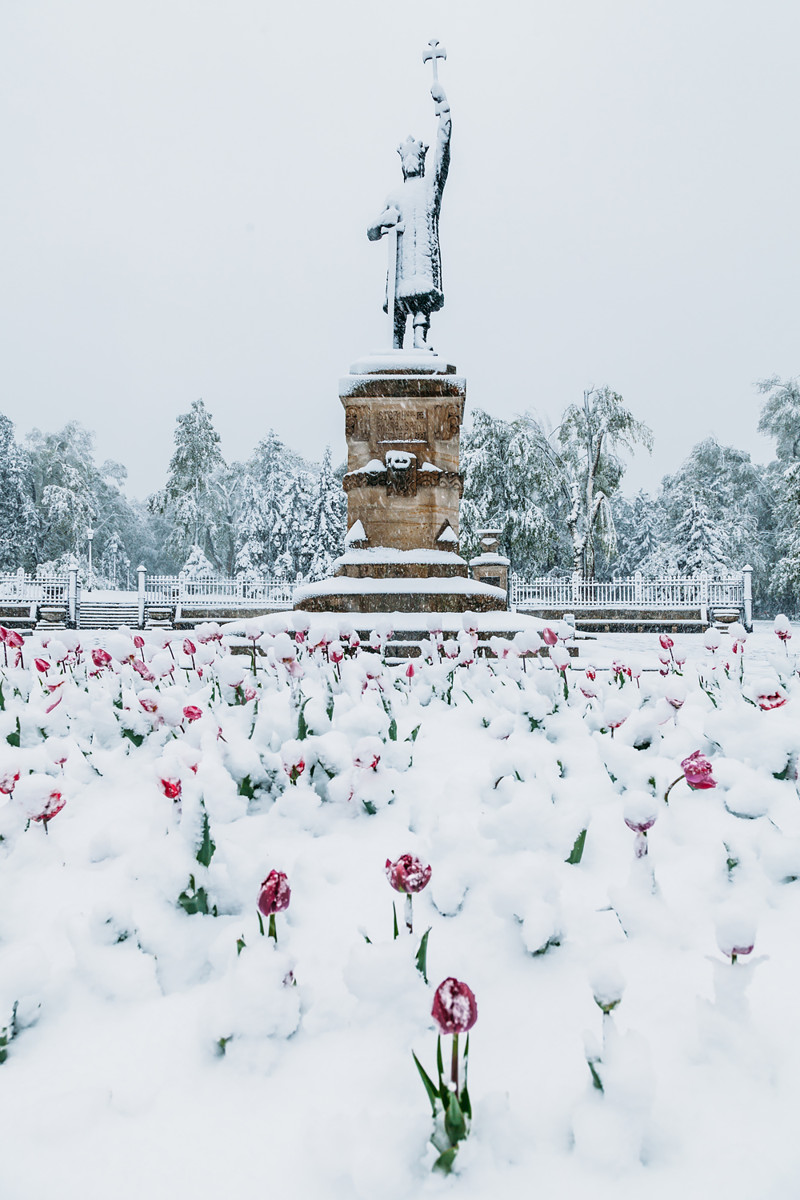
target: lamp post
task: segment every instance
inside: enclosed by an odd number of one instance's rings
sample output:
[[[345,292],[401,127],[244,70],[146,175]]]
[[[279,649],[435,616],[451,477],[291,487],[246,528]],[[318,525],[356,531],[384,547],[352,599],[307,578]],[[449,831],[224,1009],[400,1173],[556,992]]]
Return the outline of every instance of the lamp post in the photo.
[[[94,533],[93,529],[89,528],[87,532],[88,546],[88,573],[87,590],[92,591],[92,575],[93,571],[92,560],[92,549]]]

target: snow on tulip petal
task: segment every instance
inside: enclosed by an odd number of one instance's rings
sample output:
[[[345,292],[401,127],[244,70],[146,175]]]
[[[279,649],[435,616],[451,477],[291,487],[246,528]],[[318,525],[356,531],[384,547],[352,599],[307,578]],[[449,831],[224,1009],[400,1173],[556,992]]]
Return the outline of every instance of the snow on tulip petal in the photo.
[[[432,869],[430,865],[426,865],[417,856],[407,853],[402,855],[394,862],[387,858],[385,866],[385,872],[390,883],[394,890],[404,894],[418,893],[426,887],[432,875]]]
[[[194,722],[200,719],[203,715],[203,710],[194,705],[186,705],[183,709],[183,715],[188,722]]]
[[[478,1014],[476,998],[467,984],[459,981],[453,977],[448,977],[436,988],[431,1014],[443,1034],[458,1034],[467,1032],[475,1025]]]
[[[716,781],[713,777],[712,763],[698,750],[681,762],[681,767],[688,785],[692,790],[706,790],[716,787]]]
[[[291,897],[291,890],[286,873],[273,869],[261,883],[257,900],[257,906],[262,915],[267,916],[286,910],[289,905]]]

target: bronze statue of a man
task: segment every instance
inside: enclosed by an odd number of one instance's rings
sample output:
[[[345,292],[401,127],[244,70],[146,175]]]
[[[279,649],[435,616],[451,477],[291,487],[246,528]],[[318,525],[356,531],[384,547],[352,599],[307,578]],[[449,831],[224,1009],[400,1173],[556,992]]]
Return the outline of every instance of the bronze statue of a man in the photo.
[[[403,173],[403,184],[388,196],[385,209],[367,231],[369,240],[378,240],[386,234],[390,234],[390,254],[385,311],[394,310],[393,344],[396,349],[403,348],[407,318],[413,317],[414,349],[426,349],[431,313],[443,307],[443,299],[438,224],[442,195],[448,172],[450,158],[451,116],[445,93],[436,76],[436,59],[445,55],[435,42],[433,51],[426,52],[425,58],[433,58],[435,79],[430,93],[435,103],[438,122],[433,168],[429,176],[425,171],[426,145],[410,137],[398,147]],[[391,241],[396,243],[395,262],[391,261]]]

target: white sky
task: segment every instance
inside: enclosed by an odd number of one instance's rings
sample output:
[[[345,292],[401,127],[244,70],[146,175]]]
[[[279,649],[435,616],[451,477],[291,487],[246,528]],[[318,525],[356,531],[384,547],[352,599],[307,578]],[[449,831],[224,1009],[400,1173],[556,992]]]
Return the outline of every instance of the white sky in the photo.
[[[212,413],[228,460],[246,457],[271,425],[290,446],[315,459],[330,442],[337,462],[344,457],[343,417],[336,384],[355,358],[386,343],[382,299],[386,243],[369,244],[364,231],[401,175],[395,146],[410,133],[431,141],[435,122],[421,50],[437,36],[449,50],[441,74],[453,111],[453,160],[441,214],[445,307],[433,320],[431,340],[468,378],[468,402],[505,418],[528,407],[551,421],[590,384],[610,384],[655,432],[655,453],[636,456],[624,488],[652,487],[703,437],[713,434],[767,460],[772,446],[756,436],[758,377],[799,372],[800,277],[797,54],[800,43],[800,7],[795,0],[493,0],[305,0],[5,0],[0,9],[0,144],[4,180],[0,195],[0,410],[16,421],[18,434],[76,419],[97,432],[97,453],[126,463],[132,494],[142,495],[163,484],[177,415],[201,396]]]

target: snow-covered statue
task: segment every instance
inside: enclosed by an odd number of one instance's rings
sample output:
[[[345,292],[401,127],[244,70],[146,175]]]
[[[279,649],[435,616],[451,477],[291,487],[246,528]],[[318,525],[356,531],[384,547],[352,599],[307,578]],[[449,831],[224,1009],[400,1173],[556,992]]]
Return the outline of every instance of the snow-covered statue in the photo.
[[[446,51],[435,41],[431,41],[422,58],[433,62],[433,83],[431,90],[438,122],[433,169],[426,174],[427,145],[410,137],[398,147],[403,173],[403,184],[389,195],[384,211],[367,231],[369,240],[377,240],[387,234],[389,238],[389,261],[385,310],[389,315],[394,347],[401,350],[404,343],[407,318],[412,316],[415,348],[426,349],[431,312],[442,308],[443,300],[438,224],[442,195],[448,172],[450,157],[451,115],[445,93],[438,80],[437,59],[446,57]]]

